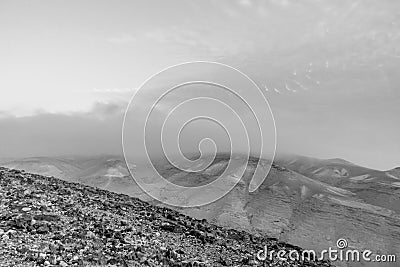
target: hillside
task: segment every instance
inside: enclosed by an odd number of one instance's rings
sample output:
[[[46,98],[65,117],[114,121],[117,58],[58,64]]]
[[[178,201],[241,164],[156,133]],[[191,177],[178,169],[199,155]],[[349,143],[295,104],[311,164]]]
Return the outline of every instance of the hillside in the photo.
[[[0,168],[0,203],[1,207],[0,234],[0,261],[2,266],[67,266],[71,265],[88,266],[110,265],[118,266],[253,266],[261,263],[256,261],[255,254],[266,245],[269,249],[300,250],[300,248],[258,235],[212,225],[203,220],[194,219],[167,208],[153,206],[136,198],[99,189],[80,184],[4,168]],[[326,262],[294,262],[290,260],[275,260],[271,261],[267,260],[263,262],[267,266],[332,266]]]
[[[400,250],[400,216],[396,211],[377,205],[373,205],[363,199],[364,195],[360,192],[350,190],[322,182],[315,178],[308,177],[284,167],[274,164],[264,182],[255,192],[249,193],[248,188],[250,179],[259,159],[252,157],[246,166],[246,170],[241,180],[234,189],[217,201],[201,207],[180,209],[180,211],[195,218],[205,218],[215,224],[267,235],[304,248],[318,250],[324,247],[333,247],[335,242],[340,238],[350,239],[352,247],[362,250],[370,248],[376,255],[383,252],[398,254]],[[194,175],[188,172],[180,171],[170,165],[160,171],[169,180],[181,185],[194,186],[198,184],[203,184],[205,180],[213,180],[220,175],[230,158],[219,157],[206,169]],[[398,188],[372,181],[368,183],[352,182],[356,186],[363,186],[372,194],[382,194],[374,185],[389,188],[393,194],[387,197],[397,198]],[[159,197],[168,198],[179,198],[184,204],[194,198],[214,193],[199,191],[197,195],[178,195],[161,188]],[[364,266],[375,267],[374,263],[345,263],[340,266]],[[225,180],[236,177],[234,172],[225,174]],[[261,162],[268,166],[268,161],[261,159]],[[338,159],[335,164],[342,163]],[[381,266],[397,266],[391,264]],[[398,200],[393,202],[398,205]]]
[[[394,177],[399,179],[400,181],[400,167],[397,167],[393,169],[389,171],[388,170],[388,174],[393,175]]]
[[[366,203],[394,211],[400,214],[400,176],[396,169],[389,171],[381,171],[359,166],[341,159],[319,159],[296,155],[278,156],[275,161],[278,164],[303,175],[313,179],[350,191],[356,195],[360,199]]]
[[[28,172],[49,176],[54,176],[64,180],[68,180],[70,181],[75,180],[76,175],[81,169],[77,161],[67,158],[61,158],[39,157],[29,157],[31,158],[14,159],[4,160],[0,161],[2,166],[7,168],[14,169],[24,170]]]

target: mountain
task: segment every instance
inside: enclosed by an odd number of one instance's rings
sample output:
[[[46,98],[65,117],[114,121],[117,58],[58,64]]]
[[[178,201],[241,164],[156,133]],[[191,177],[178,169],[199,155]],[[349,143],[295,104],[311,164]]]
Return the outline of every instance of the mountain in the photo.
[[[90,185],[106,189],[112,183],[113,179],[118,179],[120,184],[125,181],[125,177],[130,177],[130,174],[123,159],[119,157],[99,157],[92,159],[87,159],[80,164],[80,170],[77,172],[75,174],[79,182]]]
[[[141,198],[143,200],[149,201],[152,199],[140,189],[133,180],[127,167],[125,160],[119,156],[104,156],[102,157],[86,158],[83,164],[80,165],[80,171],[75,174],[77,181],[83,184],[96,187],[114,192],[121,193]],[[77,160],[78,162],[82,162],[82,160]]]
[[[377,253],[400,253],[400,216],[396,211],[377,205],[373,205],[365,201],[356,192],[322,182],[318,179],[308,177],[282,166],[273,164],[270,172],[261,187],[253,193],[248,192],[250,179],[259,159],[251,158],[242,179],[233,190],[217,201],[202,207],[179,209],[181,212],[197,218],[204,218],[216,224],[267,235],[289,243],[309,249],[319,249],[335,246],[335,242],[341,237],[351,241],[351,247],[361,249],[370,249]],[[192,186],[201,185],[207,181],[212,181],[223,172],[224,166],[228,165],[229,157],[218,157],[209,167],[195,175],[189,172],[183,172],[171,166],[164,168],[164,174],[169,180],[181,185]],[[212,193],[199,191],[199,195],[177,195],[173,192],[169,192],[160,187],[160,197],[167,198],[178,198],[185,204],[192,199]],[[334,160],[335,164],[345,165],[354,168],[352,164],[339,160]],[[350,262],[348,266],[376,266],[371,263],[362,265]],[[261,159],[261,166],[268,166],[269,161]],[[225,177],[235,179],[234,171]],[[395,266],[389,264],[385,266]]]
[[[218,225],[242,230],[275,238],[280,241],[308,249],[320,250],[324,248],[335,247],[336,240],[343,238],[348,240],[352,248],[369,249],[376,253],[400,253],[400,238],[399,189],[396,185],[397,177],[391,172],[383,172],[362,167],[340,159],[321,160],[301,156],[279,157],[275,160],[269,173],[264,182],[255,192],[249,193],[248,187],[254,169],[258,162],[265,168],[272,163],[264,159],[251,158],[247,164],[240,155],[232,158],[235,167],[226,173],[221,187],[212,187],[209,191],[199,190],[193,194],[183,192],[180,196],[164,187],[145,166],[133,166],[131,170],[137,179],[143,179],[154,188],[154,193],[158,194],[158,199],[173,199],[185,204],[209,198],[233,183],[239,182],[229,193],[217,201],[204,206],[193,208],[182,208],[170,207],[189,216],[207,220]],[[95,186],[115,192],[127,194],[160,206],[164,204],[152,199],[140,189],[129,175],[121,158],[112,156],[73,160],[73,166],[80,166],[75,179],[81,183]],[[205,170],[196,173],[182,171],[162,160],[156,164],[157,170],[171,182],[179,185],[191,187],[203,185],[215,180],[224,172],[230,159],[227,155],[219,154]],[[337,266],[376,266],[373,264],[350,263]],[[205,164],[210,159],[204,158],[200,165]],[[238,173],[243,169],[246,170],[241,178]],[[388,263],[379,266],[396,266]],[[199,166],[185,166],[191,169]]]
[[[398,180],[398,178],[392,177],[386,172],[372,169],[356,165],[343,159],[317,159],[315,158],[297,155],[279,155],[275,158],[275,162],[280,165],[302,174],[306,176],[332,185],[339,186],[350,182],[361,181],[367,182],[372,181],[385,183],[389,184]]]
[[[31,157],[29,158],[17,159],[13,159],[3,160],[0,165],[6,167],[13,169],[26,170],[26,171],[47,176],[54,176],[66,180],[76,180],[76,175],[81,169],[78,163],[74,160],[67,158],[36,157]]]
[[[263,264],[267,266],[297,266],[301,267],[332,266],[328,261],[302,260],[288,259],[289,251],[296,251],[300,256],[302,252],[300,248],[271,239],[213,225],[203,220],[194,219],[167,208],[153,206],[136,198],[54,178],[31,174],[15,170],[0,168],[0,204],[2,208],[0,215],[0,265],[5,266],[253,266]],[[282,250],[287,255],[280,259],[275,257],[271,261],[268,257],[262,262],[256,258],[257,252],[265,247],[269,250]]]
[[[380,171],[362,167],[341,159],[326,159],[322,160],[309,157],[293,155],[287,155],[285,156],[278,156],[275,160],[276,163],[313,179],[351,191],[359,198],[366,203],[395,211],[400,214],[400,177],[395,170],[389,171]]]
[[[139,197],[144,200],[151,200],[134,182],[130,174],[123,157],[114,155],[103,155],[101,156],[88,156],[50,157],[34,157],[18,159],[7,159],[0,162],[0,166],[6,167],[12,169],[16,169],[40,175],[57,177],[66,181],[76,182],[108,190],[114,192],[123,193]]]
[[[390,169],[387,173],[390,175],[394,176],[396,178],[400,179],[400,167],[396,167],[398,168],[395,168],[391,170]]]

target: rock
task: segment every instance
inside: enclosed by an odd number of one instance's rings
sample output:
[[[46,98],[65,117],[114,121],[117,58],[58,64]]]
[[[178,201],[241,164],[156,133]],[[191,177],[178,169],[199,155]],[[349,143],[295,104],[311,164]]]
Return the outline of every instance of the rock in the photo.
[[[96,233],[95,235],[92,231],[88,231],[86,234],[86,237],[91,238],[96,238]]]
[[[59,216],[52,214],[40,214],[36,215],[32,218],[38,221],[45,221],[49,222],[56,221],[59,219]]]
[[[30,195],[31,194],[31,190],[28,189],[24,191],[23,194],[26,195]]]
[[[175,228],[175,226],[169,223],[166,222],[162,223],[161,228],[161,229],[167,231],[174,232]]]
[[[108,260],[107,259],[107,264],[115,265],[118,264],[118,260],[114,259],[116,258],[112,258]]]
[[[43,258],[44,259],[48,258],[47,257],[46,253],[39,253],[39,257]]]
[[[49,232],[50,230],[48,226],[46,225],[41,225],[41,227],[40,225],[36,231],[37,233],[41,234],[45,234]]]
[[[24,254],[28,251],[30,250],[25,246],[21,246],[16,249],[19,253]]]
[[[66,262],[62,261],[60,261],[59,264],[61,267],[68,267],[68,264]]]
[[[9,230],[5,233],[10,236],[14,235],[15,233],[16,235],[16,231],[12,229]]]
[[[27,212],[31,210],[31,208],[29,207],[23,207],[21,210],[25,212]]]

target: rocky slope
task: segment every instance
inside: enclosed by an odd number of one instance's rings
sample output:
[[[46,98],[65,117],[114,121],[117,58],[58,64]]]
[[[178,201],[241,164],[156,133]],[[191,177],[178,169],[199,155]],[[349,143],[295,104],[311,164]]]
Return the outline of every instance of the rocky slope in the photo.
[[[242,231],[224,228],[210,224],[203,220],[194,219],[167,208],[153,206],[136,198],[54,178],[42,176],[4,168],[0,168],[0,266],[67,266],[71,265],[88,266],[250,266],[258,265],[273,266],[332,266],[327,262],[297,261],[275,259],[258,262],[254,255],[266,245],[269,249],[300,250],[300,248],[258,235],[252,235]]]

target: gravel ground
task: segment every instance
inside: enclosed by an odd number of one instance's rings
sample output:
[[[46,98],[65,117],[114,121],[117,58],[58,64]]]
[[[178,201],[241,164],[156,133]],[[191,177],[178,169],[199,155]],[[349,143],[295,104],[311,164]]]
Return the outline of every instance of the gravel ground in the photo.
[[[300,254],[302,249],[265,237],[252,235],[248,233],[219,227],[202,220],[194,219],[167,208],[154,206],[135,198],[75,183],[71,183],[51,177],[47,177],[4,168],[0,168],[0,266],[173,266],[333,266],[327,262],[281,260],[277,259],[258,261],[256,257],[257,252],[265,246],[270,250],[298,250]]]

